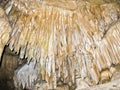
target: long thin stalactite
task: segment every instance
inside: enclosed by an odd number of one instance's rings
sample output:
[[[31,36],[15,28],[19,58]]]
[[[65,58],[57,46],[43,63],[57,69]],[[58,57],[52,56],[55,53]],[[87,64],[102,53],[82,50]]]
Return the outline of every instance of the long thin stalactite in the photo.
[[[111,2],[113,1],[107,3],[103,0],[96,2],[94,0],[90,2],[89,0],[83,1],[70,1],[59,0],[53,1],[46,0],[42,1],[33,0],[29,1],[19,0],[11,0],[5,8],[7,14],[11,24],[12,30],[10,34],[9,41],[5,39],[6,37],[2,38],[5,42],[3,46],[7,43],[12,51],[14,51],[19,55],[21,59],[26,58],[29,65],[30,61],[36,62],[36,67],[39,68],[39,72],[42,80],[46,80],[50,85],[56,88],[57,84],[57,80],[60,78],[64,83],[70,83],[75,84],[76,80],[76,76],[83,78],[81,79],[89,78],[93,84],[99,84],[103,77],[102,71],[106,69],[110,69],[113,64],[116,65],[120,63],[120,19],[119,21],[120,13],[120,4],[117,2]],[[112,74],[109,70],[108,78],[111,78]],[[5,34],[8,33],[7,29],[5,30],[1,30],[6,32]],[[2,50],[3,48],[1,45],[0,47]],[[3,53],[1,49],[0,54]],[[5,35],[1,33],[0,33],[0,35]]]

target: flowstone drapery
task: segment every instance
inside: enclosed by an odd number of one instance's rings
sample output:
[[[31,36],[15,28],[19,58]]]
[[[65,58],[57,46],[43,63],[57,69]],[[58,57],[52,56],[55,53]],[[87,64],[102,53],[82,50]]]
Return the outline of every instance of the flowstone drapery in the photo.
[[[26,1],[24,0],[12,0],[6,5],[5,10],[7,15],[9,19],[12,30],[7,40],[6,37],[3,37],[4,45],[8,44],[10,49],[14,51],[19,55],[21,59],[27,59],[29,65],[30,61],[36,62],[35,66],[38,68],[39,75],[41,76],[41,80],[45,80],[48,83],[49,87],[56,88],[58,79],[64,83],[71,85],[76,83],[76,77],[79,77],[83,79],[89,78],[92,84],[97,84],[103,82],[103,81],[112,77],[112,70],[111,72],[112,65],[116,65],[120,63],[120,19],[119,21],[120,13],[120,3],[116,0],[112,0],[108,2],[101,0],[83,0],[85,1],[73,0],[70,1],[66,0],[39,0],[41,1],[35,0]],[[3,34],[4,33],[0,33],[0,35],[6,35],[9,29],[3,30],[0,27],[1,31],[7,31]],[[30,80],[24,82],[24,87],[28,84]],[[3,48],[1,45],[1,49],[0,53],[2,53]],[[20,80],[17,81],[20,82]],[[23,77],[24,79],[24,74]]]

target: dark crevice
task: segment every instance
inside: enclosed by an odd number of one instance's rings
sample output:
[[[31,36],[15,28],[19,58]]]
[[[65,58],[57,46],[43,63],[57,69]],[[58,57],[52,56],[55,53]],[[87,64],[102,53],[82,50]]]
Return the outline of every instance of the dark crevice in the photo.
[[[3,51],[1,60],[0,65],[0,90],[15,90],[13,78],[15,69],[18,67],[18,63],[17,59],[18,61],[18,56],[15,55],[8,47],[9,46],[5,46]]]
[[[5,50],[6,46],[5,46],[3,51],[2,54],[0,62],[0,69],[2,64],[3,59],[3,55],[5,52]]]

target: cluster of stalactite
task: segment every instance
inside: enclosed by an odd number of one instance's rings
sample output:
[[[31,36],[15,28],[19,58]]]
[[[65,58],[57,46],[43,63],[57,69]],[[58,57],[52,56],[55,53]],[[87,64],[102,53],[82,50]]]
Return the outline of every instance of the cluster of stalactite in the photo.
[[[69,1],[61,0],[55,0],[57,1],[49,0],[32,0],[28,1],[22,0],[11,0],[5,8],[6,13],[8,16],[12,29],[8,27],[9,23],[6,24],[6,18],[4,21],[5,24],[2,24],[1,25],[2,21],[0,21],[0,32],[4,32],[0,34],[0,50],[1,48],[0,55],[4,47],[4,45],[8,44],[10,49],[20,56],[21,59],[27,59],[29,65],[29,61],[34,61],[39,73],[41,76],[41,80],[47,81],[50,87],[56,88],[57,84],[57,80],[61,80],[64,83],[68,83],[75,84],[76,80],[76,75],[83,79],[89,78],[93,84],[98,84],[102,79],[106,74],[108,78],[112,77],[112,72],[110,72],[111,65],[120,63],[120,19],[119,21],[120,13],[120,3],[116,0],[112,0],[108,2],[101,0],[82,0],[84,1],[74,0]],[[102,71],[107,69],[108,70],[107,74],[102,73]],[[2,25],[3,25],[4,29],[3,31]],[[23,75],[22,77],[27,77]],[[28,84],[30,80],[26,79],[28,80]],[[18,82],[23,82],[19,80]],[[25,82],[23,86],[25,87]]]
[[[7,16],[6,16],[4,11],[1,7],[0,9],[0,60],[1,60],[3,49],[4,51],[4,48],[8,41],[10,37],[10,33],[12,30],[12,29],[9,23]]]

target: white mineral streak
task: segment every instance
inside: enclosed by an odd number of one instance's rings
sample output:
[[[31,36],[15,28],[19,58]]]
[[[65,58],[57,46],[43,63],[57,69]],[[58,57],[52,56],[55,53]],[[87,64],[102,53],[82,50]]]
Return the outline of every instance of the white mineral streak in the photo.
[[[12,1],[8,3],[10,3],[10,6],[6,7],[5,11],[7,15],[8,14],[10,14],[8,13],[12,10],[13,2]]]
[[[10,0],[13,2],[8,4],[8,9],[6,6],[6,11],[13,29],[11,33],[9,42],[8,42],[10,49],[16,51],[14,52],[20,53],[20,58],[26,58],[29,64],[32,58],[36,63],[39,69],[39,73],[41,76],[41,80],[46,80],[50,88],[56,88],[57,84],[57,80],[61,79],[60,80],[64,83],[70,83],[75,84],[75,76],[79,77],[83,79],[88,78],[94,83],[92,84],[98,84],[102,78],[104,79],[108,77],[111,77],[109,73],[107,77],[103,74],[107,72],[101,72],[104,70],[108,69],[108,74],[110,68],[112,64],[116,64],[120,63],[120,19],[119,21],[120,13],[120,3],[110,1],[110,3],[107,3],[103,0],[91,0],[81,1],[71,0],[73,1],[65,0],[45,0],[41,1],[37,0],[29,0],[31,1],[23,0]],[[24,82],[20,80],[18,85],[23,85],[25,88],[25,82],[27,86],[29,86],[28,81],[31,85],[33,81],[33,77],[30,77],[30,82],[27,78]],[[0,29],[0,36],[6,37],[6,30],[2,30],[2,26]],[[6,43],[0,46],[0,54],[2,53],[3,47]],[[4,25],[1,18],[0,25]],[[1,43],[2,38],[1,37],[0,42]]]
[[[38,77],[38,71],[36,67],[35,68],[35,63],[31,61],[28,66],[28,64],[26,64],[15,71],[14,80],[15,87],[17,87],[22,85],[24,89],[25,88],[32,88]]]

